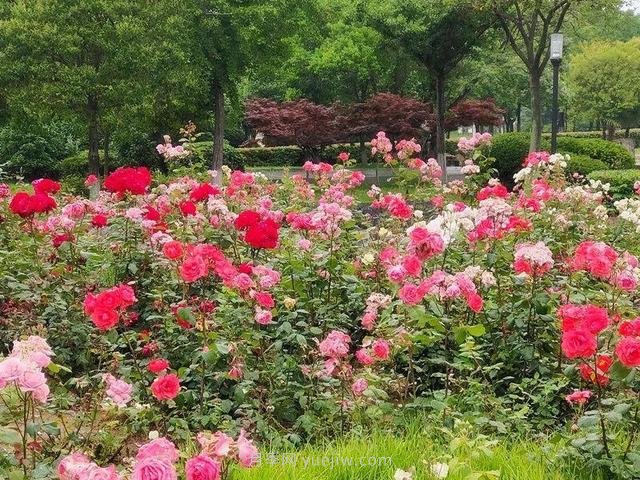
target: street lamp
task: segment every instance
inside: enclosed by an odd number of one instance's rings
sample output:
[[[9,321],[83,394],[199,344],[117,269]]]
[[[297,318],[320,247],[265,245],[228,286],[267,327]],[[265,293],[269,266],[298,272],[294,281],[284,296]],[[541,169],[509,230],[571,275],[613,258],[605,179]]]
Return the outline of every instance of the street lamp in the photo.
[[[563,34],[557,33],[550,34],[550,58],[553,68],[553,83],[552,106],[552,119],[551,142],[551,153],[556,153],[557,145],[558,121],[558,95],[559,73],[560,65],[562,60],[563,48]]]

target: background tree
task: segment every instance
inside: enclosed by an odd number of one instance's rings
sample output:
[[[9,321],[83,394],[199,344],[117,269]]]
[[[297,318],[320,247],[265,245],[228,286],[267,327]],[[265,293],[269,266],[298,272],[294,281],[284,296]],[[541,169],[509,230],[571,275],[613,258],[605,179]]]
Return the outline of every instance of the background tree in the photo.
[[[169,60],[177,72],[178,61],[166,51],[157,50],[163,43],[163,34],[166,26],[152,21],[157,15],[145,1],[89,0],[81,2],[70,0],[31,1],[17,0],[10,6],[7,17],[0,22],[0,79],[12,110],[24,112],[27,117],[70,117],[80,120],[86,130],[89,170],[98,174],[100,165],[99,148],[105,134],[115,129],[115,123],[106,119],[119,119],[120,125],[133,123],[132,119],[148,116],[150,104],[144,98],[152,98],[158,93],[149,90],[151,73],[159,71],[160,62]]]
[[[446,99],[446,80],[463,59],[471,53],[473,48],[480,42],[482,35],[492,24],[492,19],[486,10],[479,9],[477,3],[464,0],[441,0],[430,2],[424,2],[417,0],[391,0],[374,5],[371,10],[373,23],[387,38],[392,39],[416,62],[424,67],[430,76],[435,93],[436,127],[436,150],[441,166],[445,167],[445,114],[448,107]]]
[[[550,57],[549,44],[549,34],[559,32],[567,19],[570,12],[586,8],[597,11],[602,15],[606,15],[607,7],[613,8],[619,2],[604,0],[595,1],[577,0],[500,0],[489,2],[510,46],[526,67],[529,79],[530,104],[532,119],[530,151],[534,151],[540,148],[543,126],[543,113],[541,80]]]
[[[607,133],[608,138],[612,138],[615,127],[627,128],[636,124],[640,118],[640,37],[626,42],[597,42],[584,45],[580,51],[572,57],[569,72],[570,87],[572,94],[572,107],[577,114],[583,118],[599,121]]]

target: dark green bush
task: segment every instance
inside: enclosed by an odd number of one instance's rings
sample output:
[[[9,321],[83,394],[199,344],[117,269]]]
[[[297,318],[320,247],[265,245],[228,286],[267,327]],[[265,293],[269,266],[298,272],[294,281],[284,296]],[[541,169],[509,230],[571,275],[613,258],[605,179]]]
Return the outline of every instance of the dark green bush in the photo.
[[[513,176],[522,166],[523,161],[529,152],[530,137],[528,133],[519,132],[501,134],[494,136],[491,147],[485,149],[485,153],[495,158],[493,166],[498,172],[498,176],[503,183],[510,185],[513,183]],[[543,139],[542,149],[549,149],[548,141]]]
[[[581,155],[572,153],[569,153],[570,158],[566,170],[568,174],[578,173],[582,175],[586,175],[593,171],[600,170],[606,170],[608,165],[600,160],[593,159],[585,155]]]
[[[634,192],[633,186],[636,181],[640,181],[640,169],[628,169],[624,170],[600,170],[591,172],[588,176],[588,178],[611,184],[610,193],[614,199],[633,196]]]
[[[29,133],[17,128],[8,126],[0,129],[0,164],[5,173],[12,176],[21,176],[28,180],[43,177],[54,177],[56,173],[56,164],[63,158],[75,152],[78,145],[67,134],[63,128],[45,126],[40,133]]]
[[[635,159],[623,146],[613,142],[601,139],[589,138],[584,139],[567,137],[558,137],[558,150],[563,151],[586,155],[594,159],[600,160],[613,169],[618,169],[633,168],[635,165]]]
[[[597,165],[597,169],[602,169],[602,164],[606,168],[620,169],[633,167],[635,163],[633,156],[622,146],[613,142],[595,138],[584,138],[558,137],[558,151],[577,157],[576,163],[580,168],[585,167],[591,172],[591,167],[584,162],[586,157],[603,163]],[[522,162],[529,150],[529,133],[515,132],[496,135],[493,140],[490,153],[496,160],[494,166],[498,171],[499,179],[508,184],[512,183],[512,175],[521,168]],[[541,149],[546,150],[550,148],[549,139],[545,136],[542,141]]]
[[[165,168],[164,160],[155,150],[158,141],[149,135],[143,134],[133,135],[130,140],[120,141],[115,147],[117,155],[123,165],[134,165],[145,166],[151,169],[156,170]]]
[[[206,166],[210,164],[213,153],[213,141],[201,141],[197,142],[189,143],[188,148],[192,153],[190,160],[191,163],[198,163]],[[244,157],[238,150],[225,142],[223,148],[224,164],[233,169],[242,169],[244,166]]]
[[[238,148],[237,152],[242,156],[244,165],[249,166],[298,166],[304,164],[302,150],[297,147],[288,146],[282,147],[267,147],[245,148]]]
[[[88,173],[88,150],[81,150],[75,154],[65,158],[58,162],[55,167],[55,176],[61,178],[71,176],[82,176],[86,177]],[[117,167],[128,164],[116,157],[112,157],[107,168],[109,170],[113,170]],[[104,150],[99,150],[99,154],[101,161],[101,167],[103,167],[104,157]]]

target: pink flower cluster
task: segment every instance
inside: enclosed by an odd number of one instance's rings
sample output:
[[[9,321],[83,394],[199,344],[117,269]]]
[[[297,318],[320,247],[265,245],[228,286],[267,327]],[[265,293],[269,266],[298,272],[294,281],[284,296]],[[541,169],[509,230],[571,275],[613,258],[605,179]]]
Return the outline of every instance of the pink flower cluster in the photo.
[[[197,440],[201,448],[201,454],[196,458],[204,456],[212,459],[216,462],[220,464],[227,460],[236,460],[243,468],[251,468],[257,464],[260,455],[258,449],[252,440],[248,438],[245,431],[241,430],[239,435],[236,440],[224,433],[219,431],[214,433],[206,433],[202,432],[197,435]],[[193,479],[186,477],[190,480],[201,480],[195,477]]]
[[[522,273],[534,277],[542,276],[550,270],[554,264],[552,253],[550,249],[541,241],[534,243],[523,243],[516,246],[515,250],[513,267],[516,273]]]
[[[385,132],[381,131],[377,133],[375,138],[371,140],[371,155],[375,155],[378,153],[382,154],[385,162],[389,162],[393,161],[393,157],[391,153],[393,149],[392,143],[386,136]]]
[[[457,145],[458,149],[462,153],[466,154],[470,153],[479,148],[485,145],[489,145],[492,140],[492,135],[488,132],[483,133],[477,132],[468,138],[464,137],[460,138]]]
[[[379,293],[373,293],[367,298],[365,311],[361,320],[362,327],[367,330],[372,331],[375,327],[375,323],[377,319],[379,311],[386,308],[391,302],[391,296]]]
[[[571,267],[577,271],[584,271],[601,280],[607,281],[623,290],[630,291],[634,291],[638,284],[638,278],[636,272],[639,265],[638,259],[634,256],[626,252],[621,255],[608,245],[602,242],[584,241],[578,245],[573,257],[570,262]]]
[[[436,270],[431,276],[425,279],[418,285],[406,283],[401,287],[398,293],[399,298],[405,303],[409,305],[415,305],[421,303],[424,298],[427,294],[435,295],[444,300],[459,298],[464,298],[467,305],[472,311],[477,312],[481,311],[484,303],[472,279],[466,274],[462,272],[452,275],[446,273],[440,270]]]
[[[72,453],[61,460],[57,468],[58,480],[121,480],[122,478],[116,470],[114,465],[107,467],[100,467],[89,459],[87,456],[81,453]]]
[[[31,394],[35,400],[41,403],[46,403],[49,393],[46,377],[43,371],[51,362],[51,358],[54,354],[46,340],[38,336],[31,336],[22,341],[16,340],[9,356],[0,362],[0,390],[13,385],[22,392]]]
[[[411,218],[413,214],[413,209],[402,195],[398,193],[393,194],[392,193],[383,195],[372,203],[372,207],[386,210],[394,217],[404,220]]]
[[[550,155],[547,151],[538,151],[529,153],[527,157],[524,160],[523,164],[525,167],[529,167],[547,163],[549,161]]]

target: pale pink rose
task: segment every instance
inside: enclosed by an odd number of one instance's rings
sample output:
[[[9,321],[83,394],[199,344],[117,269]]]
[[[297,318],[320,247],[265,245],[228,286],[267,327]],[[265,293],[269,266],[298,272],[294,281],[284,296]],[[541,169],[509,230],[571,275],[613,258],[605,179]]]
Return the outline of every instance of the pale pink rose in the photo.
[[[164,458],[150,457],[137,461],[132,472],[132,480],[176,480],[178,479],[176,470],[173,464]]]
[[[133,389],[132,385],[120,379],[115,378],[112,374],[107,374],[103,377],[107,387],[105,393],[114,404],[121,408],[126,406],[131,401],[131,394]]]
[[[32,392],[34,399],[40,403],[46,403],[50,392],[50,390],[47,384],[45,383]]]
[[[11,354],[12,357],[16,357],[36,364],[38,367],[43,368],[47,367],[51,362],[50,357],[55,356],[53,351],[44,338],[33,335],[26,340],[20,341],[15,339]]]
[[[5,385],[18,379],[27,369],[27,363],[22,360],[14,357],[10,357],[0,362],[0,383]]]
[[[94,464],[91,464],[87,471],[82,473],[84,474],[78,480],[121,480],[122,478],[116,470],[115,466],[112,465],[108,467],[100,467]]]
[[[297,246],[298,248],[303,251],[307,251],[311,248],[312,244],[310,240],[303,238],[299,240],[298,239]]]
[[[177,461],[179,457],[179,452],[173,443],[164,437],[160,437],[145,444],[140,447],[135,459],[139,461],[150,458],[158,458],[165,459],[167,462],[172,463]]]
[[[259,307],[255,307],[255,320],[258,324],[263,325],[267,325],[271,323],[272,323],[272,314],[270,310],[265,310]]]
[[[368,383],[366,380],[362,378],[357,378],[359,379],[355,380],[351,387],[354,396],[358,397],[362,395],[364,391],[368,388]]]
[[[57,470],[58,478],[61,480],[77,480],[80,474],[90,468],[91,462],[88,457],[83,454],[77,452],[69,455],[63,458],[58,465]]]
[[[246,438],[244,430],[241,430],[240,435],[236,442],[238,450],[238,460],[241,466],[248,468],[253,467],[257,462],[259,458],[259,452],[257,448],[252,441]]]
[[[22,392],[33,392],[37,390],[46,384],[46,379],[45,375],[41,371],[33,369],[26,369],[15,382]]]
[[[228,456],[234,442],[233,438],[219,431],[212,435],[210,434],[199,433],[197,436],[197,440],[201,446],[202,452],[210,456],[221,458]]]

